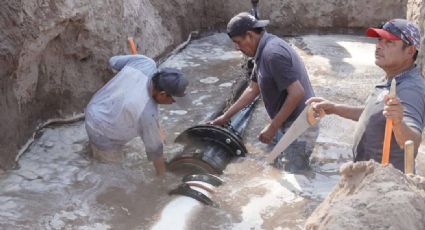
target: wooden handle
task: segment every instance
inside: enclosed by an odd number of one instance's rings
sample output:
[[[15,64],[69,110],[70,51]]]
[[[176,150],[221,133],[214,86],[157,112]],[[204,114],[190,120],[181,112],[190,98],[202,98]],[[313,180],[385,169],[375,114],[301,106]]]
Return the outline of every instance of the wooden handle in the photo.
[[[133,37],[129,37],[128,40],[131,52],[131,54],[135,55],[136,53],[137,55],[137,50],[135,45]]]
[[[316,113],[311,105],[307,105],[309,106],[307,112],[307,122],[312,126],[318,123],[319,120],[325,115],[324,111],[319,112],[321,113]]]
[[[392,119],[387,119],[386,121],[385,132],[383,148],[382,162],[381,163],[382,165],[386,165],[389,163],[390,147],[391,142],[392,128],[393,124]]]
[[[410,140],[409,140],[405,142],[404,147],[404,168],[405,174],[413,174],[414,164],[414,142]]]
[[[382,159],[381,164],[383,165],[387,165],[389,162],[390,150],[391,138],[392,134],[393,120],[389,118],[387,118],[386,121],[385,131],[383,147],[382,154]],[[393,78],[391,82],[390,92],[389,93],[390,97],[395,97],[396,95],[396,82],[394,78]]]

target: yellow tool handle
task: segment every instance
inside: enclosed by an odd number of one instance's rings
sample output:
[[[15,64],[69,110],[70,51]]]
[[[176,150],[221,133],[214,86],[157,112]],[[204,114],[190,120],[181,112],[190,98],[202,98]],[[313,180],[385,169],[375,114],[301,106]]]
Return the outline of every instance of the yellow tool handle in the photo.
[[[132,55],[133,53],[133,55],[137,54],[137,51],[133,37],[129,37],[128,40],[131,52]]]
[[[383,165],[387,165],[389,162],[389,158],[391,139],[393,122],[392,119],[387,119],[386,122],[385,132],[383,148],[382,162],[380,163]]]
[[[405,142],[404,147],[404,162],[405,174],[413,174],[414,170],[414,142],[411,140],[409,140]]]
[[[393,121],[391,118],[387,118],[386,121],[385,131],[383,147],[382,155],[382,159],[381,163],[382,165],[386,165],[389,163],[390,149],[391,139],[392,133]],[[390,97],[395,97],[396,95],[396,82],[394,78],[393,78],[391,82],[390,92],[389,93]]]

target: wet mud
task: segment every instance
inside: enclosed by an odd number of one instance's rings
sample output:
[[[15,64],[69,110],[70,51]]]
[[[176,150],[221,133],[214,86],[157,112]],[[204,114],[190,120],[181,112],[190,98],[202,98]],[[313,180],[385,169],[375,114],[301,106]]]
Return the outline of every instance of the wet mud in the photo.
[[[126,154],[125,160],[117,164],[104,164],[94,161],[88,156],[87,139],[83,122],[45,128],[42,134],[21,157],[18,168],[7,172],[0,177],[0,225],[2,229],[148,229],[156,223],[165,205],[176,197],[167,195],[168,191],[176,187],[181,182],[181,176],[169,173],[164,178],[157,178],[152,165],[147,161],[142,141],[138,138],[129,143],[124,150]],[[311,170],[298,174],[288,173],[266,164],[264,160],[271,147],[258,142],[257,135],[270,120],[260,100],[244,133],[243,139],[249,153],[246,157],[236,159],[226,168],[221,176],[225,182],[212,197],[220,208],[203,206],[192,213],[188,223],[189,229],[302,229],[308,217],[339,180],[338,170],[340,165],[352,159],[351,147],[355,123],[335,116],[326,116],[320,123],[320,133],[311,158]],[[173,142],[176,136],[191,126],[206,123],[221,104],[232,92],[236,79],[244,76],[240,66],[243,56],[235,50],[225,34],[215,34],[192,42],[183,51],[164,62],[162,66],[181,68],[190,81],[190,95],[194,105],[186,110],[173,105],[160,107],[161,123],[166,130],[165,157],[171,159],[182,148]],[[375,83],[383,76],[383,72],[374,65],[374,40],[352,35],[309,35],[298,37],[286,38],[301,55],[306,65],[316,95],[336,101],[355,104],[362,104]],[[425,151],[421,147],[418,159],[422,159]]]

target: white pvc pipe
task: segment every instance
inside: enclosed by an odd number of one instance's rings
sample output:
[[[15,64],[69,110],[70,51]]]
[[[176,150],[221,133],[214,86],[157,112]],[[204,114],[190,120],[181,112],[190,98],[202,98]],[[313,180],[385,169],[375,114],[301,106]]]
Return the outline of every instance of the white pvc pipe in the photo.
[[[197,213],[196,210],[203,207],[204,204],[190,197],[180,195],[176,195],[176,198],[169,202],[164,208],[161,212],[159,220],[152,226],[151,230],[171,230],[169,229],[178,230],[182,230],[187,229],[189,220]],[[196,183],[189,183],[191,188],[203,194],[209,198],[212,196],[206,189],[200,188],[202,186],[194,186],[194,184],[201,184],[206,187],[211,187],[213,188],[208,190],[212,191],[216,188],[208,183],[196,181]]]

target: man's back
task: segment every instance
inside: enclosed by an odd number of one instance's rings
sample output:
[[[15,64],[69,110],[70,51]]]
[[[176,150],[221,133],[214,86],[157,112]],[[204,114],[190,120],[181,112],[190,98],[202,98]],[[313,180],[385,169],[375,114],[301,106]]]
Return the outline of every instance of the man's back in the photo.
[[[113,78],[95,94],[89,103],[86,109],[86,124],[93,130],[112,140],[125,143],[135,137],[139,135],[139,120],[142,113],[146,109],[152,111],[153,114],[157,114],[157,106],[149,94],[149,89],[150,77],[156,70],[156,66],[152,59],[140,55],[136,56],[118,56],[111,58],[110,63],[113,68],[120,71],[117,75]]]
[[[287,43],[280,38],[274,35],[265,32],[260,41],[256,55],[257,73],[258,79],[255,79],[260,86],[261,92],[268,114],[272,119],[278,113],[287,96],[287,87],[297,80],[300,82],[304,89],[304,96],[302,100],[298,105],[287,121],[291,121],[295,120],[304,108],[306,100],[315,95],[309,79],[306,69],[302,60],[293,48]]]

